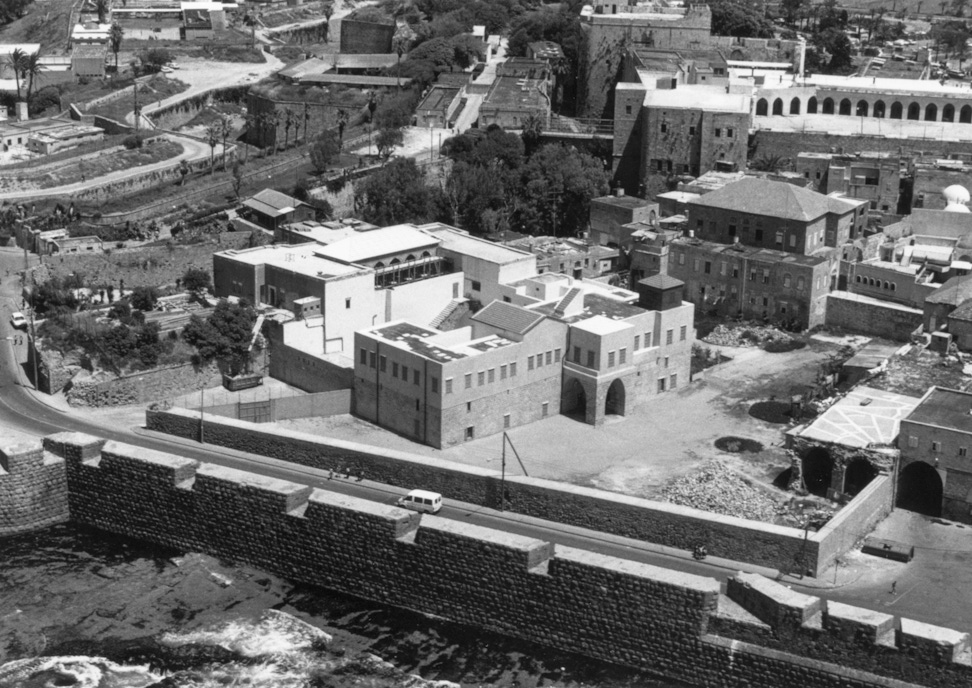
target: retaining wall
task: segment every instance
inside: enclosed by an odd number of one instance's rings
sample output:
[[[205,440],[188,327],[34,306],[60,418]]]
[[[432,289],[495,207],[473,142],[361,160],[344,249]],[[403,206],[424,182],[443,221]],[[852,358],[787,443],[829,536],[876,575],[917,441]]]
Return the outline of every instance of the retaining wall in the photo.
[[[215,364],[198,368],[190,363],[159,367],[104,380],[98,379],[75,379],[67,394],[67,399],[72,405],[79,406],[99,407],[138,404],[179,396],[199,389],[211,387],[220,383],[222,379],[220,372]]]
[[[277,428],[263,428],[238,420],[204,417],[205,442],[322,469],[350,470],[377,481],[410,489],[419,487],[443,493],[444,497],[541,518],[687,550],[703,543],[711,555],[773,568],[788,572],[817,576],[838,556],[874,527],[873,517],[860,520],[854,515],[860,503],[868,514],[874,514],[870,491],[866,501],[855,499],[842,510],[845,517],[840,528],[817,533],[714,514],[696,509],[551,481],[521,476],[505,477],[505,505],[501,503],[501,472]],[[146,411],[146,428],[190,439],[198,439],[199,412],[176,409]]]
[[[323,417],[350,413],[351,399],[351,389],[333,391],[259,400],[266,402],[269,408],[269,422],[296,418]],[[240,402],[205,407],[204,413],[235,419],[240,419]]]
[[[926,685],[935,688],[957,688],[972,683],[972,668],[967,660],[968,634],[803,595],[762,577],[743,573],[730,580],[724,596],[717,580],[678,572],[390,506],[75,433],[64,433],[44,439],[45,450],[64,459],[72,521],[183,550],[201,551],[254,565],[288,578],[651,672],[697,685],[816,688]]]
[[[833,292],[827,295],[826,314],[825,325],[845,329],[852,332],[885,338],[897,341],[909,341],[911,333],[923,323],[923,312],[919,309],[911,308],[847,292]]]
[[[69,517],[66,474],[63,459],[45,452],[39,444],[34,443],[14,444],[0,448],[0,537],[39,529],[67,521]]]

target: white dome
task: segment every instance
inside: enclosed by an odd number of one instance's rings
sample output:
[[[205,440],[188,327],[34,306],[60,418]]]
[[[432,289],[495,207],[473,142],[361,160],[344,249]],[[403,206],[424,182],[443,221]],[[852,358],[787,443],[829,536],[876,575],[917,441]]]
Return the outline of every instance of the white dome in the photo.
[[[962,213],[968,213],[972,212],[966,205],[959,203],[950,202],[952,203],[948,203],[944,210],[947,212]]]
[[[960,185],[951,185],[943,190],[943,195],[946,200],[948,205],[957,204],[965,204],[969,202],[971,197],[969,191],[964,187]]]

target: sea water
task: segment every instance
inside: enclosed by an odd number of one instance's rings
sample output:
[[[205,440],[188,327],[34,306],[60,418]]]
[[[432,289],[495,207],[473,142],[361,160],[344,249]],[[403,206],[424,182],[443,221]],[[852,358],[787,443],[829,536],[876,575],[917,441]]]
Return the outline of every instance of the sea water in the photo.
[[[373,603],[315,587],[292,583],[256,569],[200,554],[175,551],[73,525],[63,525],[29,535],[0,539],[0,688],[214,688],[233,685],[275,688],[438,688],[450,685],[520,687],[679,688],[677,684],[575,655]]]

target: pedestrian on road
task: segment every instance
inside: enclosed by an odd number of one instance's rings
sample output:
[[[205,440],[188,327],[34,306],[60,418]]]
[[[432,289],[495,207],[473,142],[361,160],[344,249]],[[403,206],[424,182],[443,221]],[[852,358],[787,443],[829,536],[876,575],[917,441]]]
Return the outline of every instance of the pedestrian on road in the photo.
[[[888,593],[893,595],[896,594],[896,581],[893,581],[891,585],[890,593]]]

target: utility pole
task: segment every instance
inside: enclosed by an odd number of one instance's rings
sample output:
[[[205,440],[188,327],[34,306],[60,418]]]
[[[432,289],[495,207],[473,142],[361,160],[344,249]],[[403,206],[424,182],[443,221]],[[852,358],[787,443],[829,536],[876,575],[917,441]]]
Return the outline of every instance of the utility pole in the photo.
[[[140,108],[138,102],[138,82],[136,77],[133,82],[133,99],[135,123],[135,133],[136,139],[139,135],[140,121]]]
[[[201,386],[200,391],[200,403],[199,432],[199,442],[204,445],[204,417],[203,419],[204,411],[204,387]]]
[[[34,293],[36,284],[32,271],[31,274],[31,287],[30,296],[31,300],[30,307],[30,335],[31,339],[30,344],[31,357],[33,365],[33,378],[35,391],[39,391],[38,362],[37,360],[39,353],[37,345],[34,315]]]

